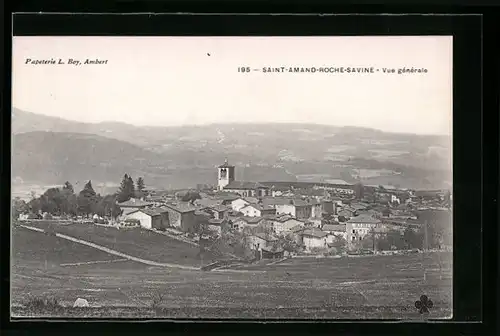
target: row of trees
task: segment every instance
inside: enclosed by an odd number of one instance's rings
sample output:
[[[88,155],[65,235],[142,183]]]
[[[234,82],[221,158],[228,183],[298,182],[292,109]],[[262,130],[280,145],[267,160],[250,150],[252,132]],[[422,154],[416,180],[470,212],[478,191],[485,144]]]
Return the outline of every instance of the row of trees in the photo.
[[[14,200],[13,209],[13,215],[17,217],[21,213],[49,213],[55,215],[62,215],[75,216],[79,215],[88,217],[91,214],[97,214],[101,216],[108,216],[116,218],[122,212],[116,203],[116,195],[107,195],[103,197],[95,192],[91,181],[88,181],[79,193],[75,194],[74,189],[70,182],[66,182],[61,188],[51,188],[46,191],[38,198],[34,197],[27,203],[19,199]]]
[[[145,186],[143,178],[141,177],[138,178],[135,185],[132,177],[127,174],[125,174],[121,182],[119,190],[116,195],[118,202],[124,202],[132,198],[141,198],[146,196],[145,191]]]
[[[63,186],[59,188],[51,188],[45,191],[41,196],[37,197],[32,193],[32,199],[27,203],[19,198],[13,199],[12,210],[12,216],[17,219],[20,213],[49,213],[53,215],[84,216],[88,217],[91,214],[96,214],[102,217],[107,216],[107,217],[116,218],[121,214],[121,210],[117,203],[126,201],[133,197],[143,196],[145,187],[143,177],[138,178],[135,186],[131,177],[126,174],[123,178],[118,193],[102,196],[94,191],[91,180],[87,182],[82,190],[76,195],[73,185],[69,182],[65,182]]]

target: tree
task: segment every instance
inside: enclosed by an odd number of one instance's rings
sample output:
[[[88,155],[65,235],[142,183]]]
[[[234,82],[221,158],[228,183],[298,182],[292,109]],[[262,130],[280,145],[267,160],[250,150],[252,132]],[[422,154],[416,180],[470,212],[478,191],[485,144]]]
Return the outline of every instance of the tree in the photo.
[[[95,209],[95,203],[97,203],[97,196],[93,188],[90,179],[85,185],[82,191],[79,193],[77,201],[78,203],[78,212],[87,216]]]
[[[30,212],[34,213],[38,213],[42,211],[42,209],[41,202],[39,198],[33,198],[28,203],[28,207]]]
[[[134,184],[132,178],[126,174],[125,174],[121,182],[120,187],[117,193],[117,200],[119,203],[127,201],[133,197],[135,196],[134,193]]]
[[[184,194],[181,198],[182,201],[185,202],[189,202],[193,205],[195,201],[199,199],[201,199],[201,195],[198,192],[194,191],[188,191],[188,192]]]
[[[16,197],[12,202],[12,215],[13,219],[17,219],[18,218],[20,214],[24,214],[24,213],[28,212],[29,208],[28,209],[28,204],[23,200],[18,197]]]
[[[40,197],[41,211],[52,214],[61,214],[64,206],[64,197],[59,188],[50,188],[43,193]]]
[[[402,236],[400,232],[396,230],[389,230],[386,235],[387,242],[391,249],[394,247],[394,248],[399,250],[403,249],[407,246],[406,245]]]
[[[67,191],[68,193],[72,194],[74,193],[74,189],[72,185],[69,181],[66,181],[63,186],[62,189],[63,191]]]
[[[77,198],[74,193],[74,189],[70,182],[65,182],[65,183],[60,191],[59,195],[61,203],[60,206],[61,213],[64,214],[76,215],[78,208]]]
[[[335,248],[337,253],[343,253],[347,250],[348,244],[347,240],[345,239],[341,236],[335,236],[334,241],[333,239],[332,247]]]
[[[301,247],[296,241],[295,242],[291,236],[281,236],[280,238],[279,236],[278,246],[282,246],[283,250],[291,253],[296,253],[301,251]]]
[[[136,196],[135,195],[135,187],[134,182],[131,176],[129,174],[128,180],[128,184],[130,191],[131,198],[132,197]]]
[[[145,187],[144,180],[142,177],[139,177],[136,182],[136,187],[137,191],[141,191],[140,192],[144,191]]]
[[[421,249],[423,248],[424,236],[420,232],[416,232],[412,229],[408,227],[408,228],[405,229],[404,234],[403,236],[404,240],[408,246],[408,248],[416,248]]]
[[[118,205],[116,203],[116,195],[107,195],[101,198],[100,197],[98,208],[98,214],[103,217],[109,217],[115,219],[119,216],[121,215],[122,211]]]

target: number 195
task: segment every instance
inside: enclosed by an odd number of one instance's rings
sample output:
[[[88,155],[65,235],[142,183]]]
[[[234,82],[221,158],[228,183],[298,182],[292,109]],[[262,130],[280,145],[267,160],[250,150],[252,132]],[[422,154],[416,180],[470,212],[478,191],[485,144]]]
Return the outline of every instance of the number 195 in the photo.
[[[238,67],[238,72],[250,72],[250,67]]]

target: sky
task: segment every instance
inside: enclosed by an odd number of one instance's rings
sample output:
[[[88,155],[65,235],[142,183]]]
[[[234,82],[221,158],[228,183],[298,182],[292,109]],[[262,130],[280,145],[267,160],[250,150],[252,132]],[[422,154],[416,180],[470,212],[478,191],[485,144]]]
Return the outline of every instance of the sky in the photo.
[[[425,134],[451,134],[452,112],[452,36],[390,37],[364,36],[360,37],[13,37],[12,106],[30,112],[84,122],[118,121],[135,125],[172,126],[218,123],[276,122],[325,124],[330,125],[367,127],[386,131]],[[255,69],[270,67],[374,67],[376,73],[266,73],[262,71],[238,72],[238,67],[248,67]],[[26,60],[61,59],[65,64],[32,64]],[[396,73],[402,67],[425,68],[427,73]],[[107,60],[106,64],[81,64],[87,59]],[[397,69],[395,74],[384,73],[383,68]],[[69,58],[81,61],[80,65],[68,64]]]

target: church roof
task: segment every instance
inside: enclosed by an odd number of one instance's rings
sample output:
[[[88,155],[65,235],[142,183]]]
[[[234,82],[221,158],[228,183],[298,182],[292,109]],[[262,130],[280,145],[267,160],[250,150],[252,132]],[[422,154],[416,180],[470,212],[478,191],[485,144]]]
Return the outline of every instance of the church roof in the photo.
[[[258,188],[263,188],[267,189],[269,188],[265,186],[258,182],[249,182],[237,181],[233,181],[224,187],[224,189],[231,190],[231,189],[238,190],[254,190]]]

